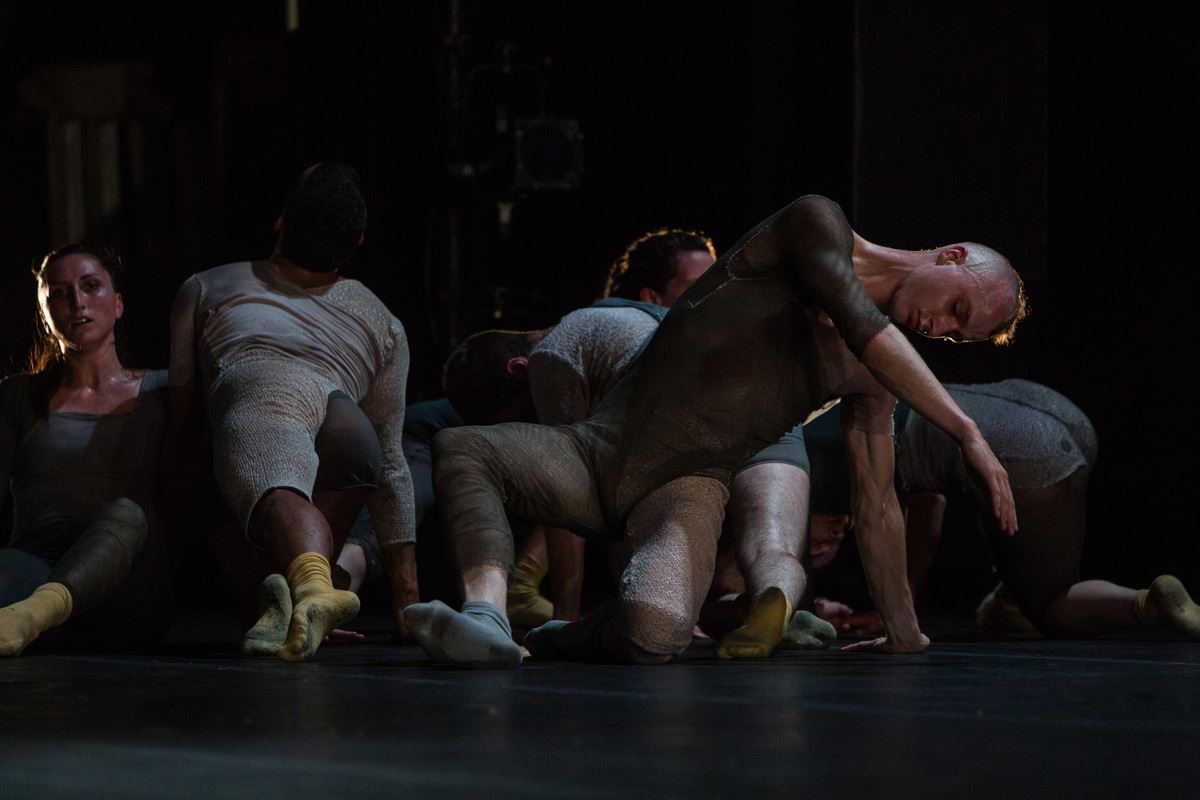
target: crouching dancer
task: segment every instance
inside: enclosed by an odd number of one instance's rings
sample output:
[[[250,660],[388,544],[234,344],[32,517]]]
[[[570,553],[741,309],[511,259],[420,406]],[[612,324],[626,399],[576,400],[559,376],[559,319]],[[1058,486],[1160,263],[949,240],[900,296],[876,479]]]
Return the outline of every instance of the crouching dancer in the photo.
[[[1048,637],[1088,637],[1135,626],[1166,628],[1200,640],[1200,609],[1177,578],[1162,574],[1146,589],[1137,590],[1098,579],[1082,580],[1081,566],[1086,530],[1086,505],[1089,476],[1097,460],[1098,442],[1095,429],[1083,411],[1063,395],[1044,385],[1016,379],[987,384],[946,385],[951,397],[973,419],[1008,472],[1022,529],[1021,535],[1009,538],[995,528],[985,512],[978,514],[1003,584],[980,605],[976,623],[985,631],[1028,634],[1034,631]],[[908,577],[915,594],[929,568],[940,541],[947,496],[962,496],[980,513],[987,505],[966,477],[956,446],[939,430],[901,404],[896,412],[897,484],[907,509]],[[846,510],[843,488],[848,471],[835,421],[822,418],[807,429],[814,463],[821,465],[816,481],[834,512]],[[873,635],[879,626],[874,612],[853,614],[843,605],[840,613],[829,616],[832,622],[856,635]],[[840,539],[833,539],[830,550],[836,552]]]
[[[293,188],[277,225],[278,245],[270,260],[229,264],[193,276],[181,286],[171,317],[172,439],[195,441],[194,411],[205,402],[212,438],[216,482],[267,572],[280,573],[267,577],[263,615],[242,643],[247,654],[276,654],[286,661],[312,658],[325,635],[358,614],[358,596],[332,587],[329,558],[340,549],[365,497],[373,515],[388,568],[396,565],[388,555],[413,538],[411,480],[401,448],[408,352],[404,328],[377,297],[359,282],[337,275],[362,241],[367,212],[356,172],[339,164],[319,164],[304,171]]]
[[[432,656],[452,663],[513,667],[521,662],[521,649],[507,636],[503,608],[513,548],[505,513],[589,535],[624,536],[628,556],[617,599],[575,623],[552,623],[530,632],[525,644],[536,657],[609,658],[645,663],[667,662],[686,650],[709,585],[732,471],[826,403],[842,396],[848,445],[855,472],[855,505],[871,589],[883,614],[888,635],[861,647],[886,652],[920,652],[929,642],[919,630],[905,576],[903,529],[893,481],[892,391],[949,433],[960,446],[972,474],[988,494],[1000,528],[1014,533],[1016,521],[1006,475],[972,421],[959,410],[901,334],[879,310],[925,334],[961,340],[1006,336],[1022,310],[1019,281],[1005,259],[982,245],[959,244],[936,251],[912,252],[879,247],[855,236],[835,202],[806,195],[757,225],[681,296],[635,364],[587,421],[564,428],[517,424],[448,430],[435,438],[435,478],[452,549],[459,563],[466,600],[460,614],[438,603],[412,605],[405,613],[409,629]]]

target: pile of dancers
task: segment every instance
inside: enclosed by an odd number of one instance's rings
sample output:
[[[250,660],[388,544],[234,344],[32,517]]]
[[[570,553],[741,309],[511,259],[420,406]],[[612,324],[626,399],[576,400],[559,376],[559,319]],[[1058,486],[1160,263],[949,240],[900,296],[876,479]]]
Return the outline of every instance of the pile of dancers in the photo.
[[[478,332],[454,349],[443,367],[445,399],[404,407],[409,353],[403,325],[367,287],[338,273],[362,244],[368,214],[356,171],[331,162],[307,168],[287,195],[270,259],[227,264],[189,277],[178,291],[171,315],[169,370],[134,369],[123,349],[120,259],[76,244],[51,251],[35,270],[39,327],[28,370],[0,382],[0,487],[12,501],[11,538],[0,552],[0,656],[27,649],[143,649],[161,641],[171,622],[173,578],[192,532],[199,487],[214,480],[228,513],[205,540],[241,603],[245,655],[309,661],[328,638],[347,638],[364,589],[378,582],[390,589],[395,633],[443,663],[513,669],[526,658],[665,663],[678,658],[698,636],[711,637],[718,658],[766,658],[779,649],[823,648],[847,632],[865,637],[842,650],[909,654],[927,648],[912,602],[942,534],[948,495],[966,497],[987,536],[1001,583],[977,609],[980,628],[1076,638],[1142,625],[1200,640],[1200,611],[1178,579],[1165,574],[1141,591],[1081,576],[1087,483],[1097,455],[1097,434],[1083,411],[1053,389],[1024,380],[943,387],[898,328],[950,342],[1009,342],[1027,309],[1023,283],[1001,253],[971,241],[915,252],[870,243],[851,229],[839,205],[815,194],[799,198],[754,227],[722,255],[701,232],[663,228],[636,238],[611,268],[601,299],[543,330]],[[838,598],[814,597],[809,576],[833,559],[852,527],[875,611],[857,614]],[[583,614],[585,539],[600,541],[616,580],[616,594]],[[431,597],[415,556],[418,528],[447,556],[458,591]]]

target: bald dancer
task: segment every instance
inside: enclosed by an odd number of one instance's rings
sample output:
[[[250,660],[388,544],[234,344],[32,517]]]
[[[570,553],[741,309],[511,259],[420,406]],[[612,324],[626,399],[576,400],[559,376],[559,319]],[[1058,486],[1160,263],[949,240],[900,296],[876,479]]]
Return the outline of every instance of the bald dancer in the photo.
[[[855,475],[855,507],[871,586],[884,617],[887,635],[858,647],[879,652],[918,652],[928,644],[917,623],[904,574],[903,528],[892,484],[893,391],[958,441],[974,478],[985,488],[1001,529],[1015,533],[1016,520],[1006,474],[971,420],[960,411],[882,310],[924,334],[956,340],[1007,339],[1024,311],[1019,279],[1003,256],[981,245],[962,243],[930,252],[901,251],[872,244],[853,233],[836,202],[806,195],[757,225],[683,294],[637,362],[587,421],[557,428],[517,424],[445,431],[435,440],[435,478],[466,599],[460,614],[437,602],[408,607],[406,621],[425,650],[439,660],[474,666],[517,667],[522,655],[502,624],[508,572],[514,558],[506,513],[581,533],[626,538],[629,556],[616,601],[575,623],[543,625],[525,640],[532,653],[539,657],[611,658],[642,663],[667,662],[686,649],[712,574],[731,472],[835,397],[844,401],[847,440]]]

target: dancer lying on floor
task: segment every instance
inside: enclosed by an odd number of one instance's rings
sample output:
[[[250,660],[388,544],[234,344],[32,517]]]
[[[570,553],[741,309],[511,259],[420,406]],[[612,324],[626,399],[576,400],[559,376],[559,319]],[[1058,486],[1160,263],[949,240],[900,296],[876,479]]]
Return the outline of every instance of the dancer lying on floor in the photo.
[[[12,494],[13,524],[10,546],[0,550],[0,656],[16,656],[41,635],[58,627],[44,642],[49,645],[108,649],[146,645],[160,640],[170,620],[169,589],[171,561],[157,509],[159,456],[166,411],[166,372],[130,369],[118,350],[116,328],[124,313],[124,302],[114,283],[120,261],[74,245],[49,253],[36,271],[39,338],[30,359],[30,372],[11,376],[0,383],[0,492]]]
[[[270,260],[229,264],[193,276],[181,286],[172,315],[171,377],[172,397],[172,440],[195,442],[200,408],[205,405],[211,430],[217,485],[263,565],[257,572],[278,573],[263,585],[267,600],[261,620],[245,635],[245,652],[275,654],[286,661],[312,658],[325,635],[358,613],[358,596],[332,586],[329,559],[338,552],[365,498],[373,513],[388,569],[398,568],[404,543],[412,541],[412,488],[401,446],[408,354],[403,326],[365,286],[337,274],[362,241],[367,213],[356,172],[339,164],[310,166],[298,179],[277,222],[278,245]]]
[[[972,501],[986,533],[1004,589],[986,597],[977,614],[981,629],[1010,629],[1004,607],[1006,594],[1037,632],[1052,638],[1085,637],[1137,626],[1168,628],[1191,638],[1200,638],[1200,610],[1177,578],[1161,575],[1146,589],[1136,590],[1101,580],[1081,580],[1080,568],[1086,529],[1085,511],[1088,479],[1097,455],[1097,435],[1088,417],[1063,395],[1045,386],[1024,380],[1007,380],[1000,383],[946,386],[949,394],[978,427],[1008,472],[1022,532],[1011,539],[998,530],[987,510],[986,500],[971,483],[952,439],[901,404],[897,414],[897,484],[907,500],[908,580],[914,590],[923,580],[940,539],[947,494],[961,494]],[[819,485],[844,488],[849,472],[836,426],[836,411],[809,426],[807,438]],[[850,616],[844,608],[827,617],[844,631],[857,635],[873,635],[881,623],[876,612]],[[845,490],[821,491],[840,502],[840,511],[848,506]]]
[[[929,641],[920,633],[904,576],[903,531],[892,485],[891,389],[953,434],[976,478],[984,484],[1002,529],[1013,532],[1017,525],[1005,473],[968,417],[957,408],[882,310],[923,333],[954,339],[1006,338],[1022,311],[1019,280],[1003,257],[980,245],[965,243],[927,252],[899,251],[871,244],[852,233],[838,205],[822,197],[807,196],[782,209],[751,231],[684,293],[632,368],[586,422],[564,428],[521,424],[446,430],[435,439],[435,479],[450,540],[462,573],[465,600],[461,614],[437,603],[412,605],[405,613],[409,628],[432,656],[454,663],[510,667],[520,664],[521,650],[507,636],[503,608],[514,548],[505,513],[590,535],[625,536],[629,555],[616,602],[569,626],[557,622],[531,632],[525,642],[534,655],[664,662],[686,650],[709,584],[732,471],[834,397],[845,397],[847,437],[855,470],[855,507],[874,596],[882,609],[888,636],[861,646],[890,653],[920,651]]]

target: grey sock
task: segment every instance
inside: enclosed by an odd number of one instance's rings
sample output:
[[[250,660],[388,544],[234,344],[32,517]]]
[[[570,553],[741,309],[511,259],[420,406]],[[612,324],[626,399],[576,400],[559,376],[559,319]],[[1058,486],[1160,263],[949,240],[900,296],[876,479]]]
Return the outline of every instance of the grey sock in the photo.
[[[514,668],[520,665],[522,658],[521,648],[511,639],[511,628],[505,615],[497,606],[485,601],[465,601],[461,613],[457,612],[437,600],[411,605],[404,610],[404,625],[430,656],[438,660],[463,666],[501,668]]]
[[[524,642],[532,657],[544,659],[577,659],[582,660],[607,658],[602,645],[602,636],[605,626],[615,618],[618,601],[613,598],[575,622],[553,620],[529,631]]]
[[[783,637],[776,649],[782,650],[815,649],[824,649],[837,639],[836,630],[832,624],[807,611],[800,610],[795,612],[787,624]]]

